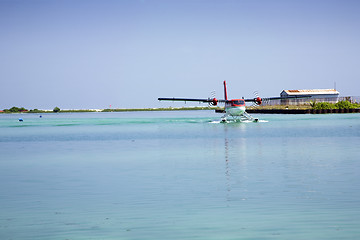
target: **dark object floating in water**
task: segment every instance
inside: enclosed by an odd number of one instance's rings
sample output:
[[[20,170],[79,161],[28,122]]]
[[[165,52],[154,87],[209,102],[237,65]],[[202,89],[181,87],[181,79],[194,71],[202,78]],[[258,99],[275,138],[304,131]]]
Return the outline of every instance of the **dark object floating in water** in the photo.
[[[39,118],[42,118],[42,115],[40,115]]]
[[[17,119],[21,122],[23,122],[23,119],[21,118]]]

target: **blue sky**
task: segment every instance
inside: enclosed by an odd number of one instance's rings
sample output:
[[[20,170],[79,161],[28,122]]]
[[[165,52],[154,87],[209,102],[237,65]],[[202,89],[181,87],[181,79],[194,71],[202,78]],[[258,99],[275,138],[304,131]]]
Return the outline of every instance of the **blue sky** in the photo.
[[[262,97],[278,96],[283,89],[334,88],[334,81],[340,94],[360,96],[360,1],[341,0],[293,1],[267,0],[210,1],[197,0],[189,1],[131,0],[127,1],[35,0],[0,0],[0,82],[1,86],[0,109],[16,106],[30,108],[51,109],[57,106],[63,109],[72,108],[116,108],[178,106],[182,103],[157,102],[157,97],[209,97],[214,89],[218,98],[223,98],[222,81],[227,79],[230,98],[253,97],[253,92],[258,91]]]

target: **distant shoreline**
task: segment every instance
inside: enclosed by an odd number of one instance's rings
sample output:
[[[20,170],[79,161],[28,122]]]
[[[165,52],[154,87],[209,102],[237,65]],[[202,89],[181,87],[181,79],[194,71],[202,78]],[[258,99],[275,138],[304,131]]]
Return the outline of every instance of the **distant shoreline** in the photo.
[[[251,107],[247,108],[246,112],[253,114],[316,114],[339,113],[360,113],[360,108],[344,109],[313,109],[308,106],[263,106],[259,107]],[[167,108],[144,108],[122,109],[64,109],[57,112],[52,111],[54,110],[40,110],[36,109],[36,111],[33,110],[17,112],[6,112],[0,111],[0,114],[15,114],[24,113],[22,114],[33,113],[37,114],[46,113],[80,113],[103,112],[134,112],[157,111],[185,111],[208,110],[219,110],[222,108],[216,107],[171,107]]]
[[[14,112],[10,112],[0,111],[0,113],[4,114],[23,113],[25,114],[30,113],[80,113],[85,112],[83,113],[90,112],[129,112],[150,111],[179,111],[200,110],[214,110],[219,108],[209,107],[170,107],[168,108],[133,108],[125,109],[127,108],[121,109],[116,108],[112,109],[62,109],[58,112],[54,112],[53,110],[39,110],[39,109],[24,111]]]
[[[249,113],[270,114],[311,114],[334,113],[359,113],[360,111],[359,104],[353,104],[346,102],[345,107],[344,104],[339,108],[319,108],[309,105],[274,105],[256,106],[258,107],[250,106],[245,110]],[[46,110],[36,109],[28,110],[24,108],[20,108],[14,107],[11,109],[5,109],[4,111],[0,111],[0,113],[6,114],[21,113],[33,113],[37,114],[48,113],[78,113],[101,112],[134,112],[157,111],[183,111],[210,110],[214,111],[221,110],[225,109],[220,107],[214,106],[193,106],[191,107],[178,107],[156,108],[122,108],[100,109],[64,109],[54,108],[54,110]],[[318,104],[324,104],[323,102]]]

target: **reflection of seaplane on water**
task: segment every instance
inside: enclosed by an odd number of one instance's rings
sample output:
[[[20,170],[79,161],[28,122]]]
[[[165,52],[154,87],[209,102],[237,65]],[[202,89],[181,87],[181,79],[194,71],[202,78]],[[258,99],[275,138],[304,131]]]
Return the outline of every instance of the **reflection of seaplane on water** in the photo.
[[[221,120],[226,123],[229,116],[233,118],[234,121],[240,120],[241,121],[251,121],[258,122],[258,119],[253,117],[246,112],[246,102],[252,102],[255,106],[261,105],[263,101],[268,101],[273,100],[284,99],[284,97],[279,97],[263,98],[257,97],[249,99],[227,99],[227,92],[226,81],[224,81],[224,99],[211,98],[203,99],[181,98],[158,98],[159,101],[182,101],[186,102],[190,101],[197,102],[207,103],[212,106],[216,106],[220,103],[224,103],[225,105],[224,109],[218,110],[214,110],[219,113],[225,113]],[[294,98],[300,98],[298,97],[291,97]]]

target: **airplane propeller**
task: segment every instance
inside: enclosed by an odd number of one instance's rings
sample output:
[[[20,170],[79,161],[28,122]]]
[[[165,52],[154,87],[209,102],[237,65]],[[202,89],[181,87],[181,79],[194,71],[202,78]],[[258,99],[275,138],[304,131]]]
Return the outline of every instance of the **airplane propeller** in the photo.
[[[217,106],[218,102],[218,100],[216,98],[216,91],[214,90],[210,93],[211,97],[212,98],[208,98],[211,100],[211,99],[213,100],[208,102],[208,107],[215,106]]]
[[[262,104],[262,98],[259,97],[258,91],[254,91],[253,93],[255,96],[255,98],[253,100],[253,105],[252,103],[251,107],[257,107]]]

